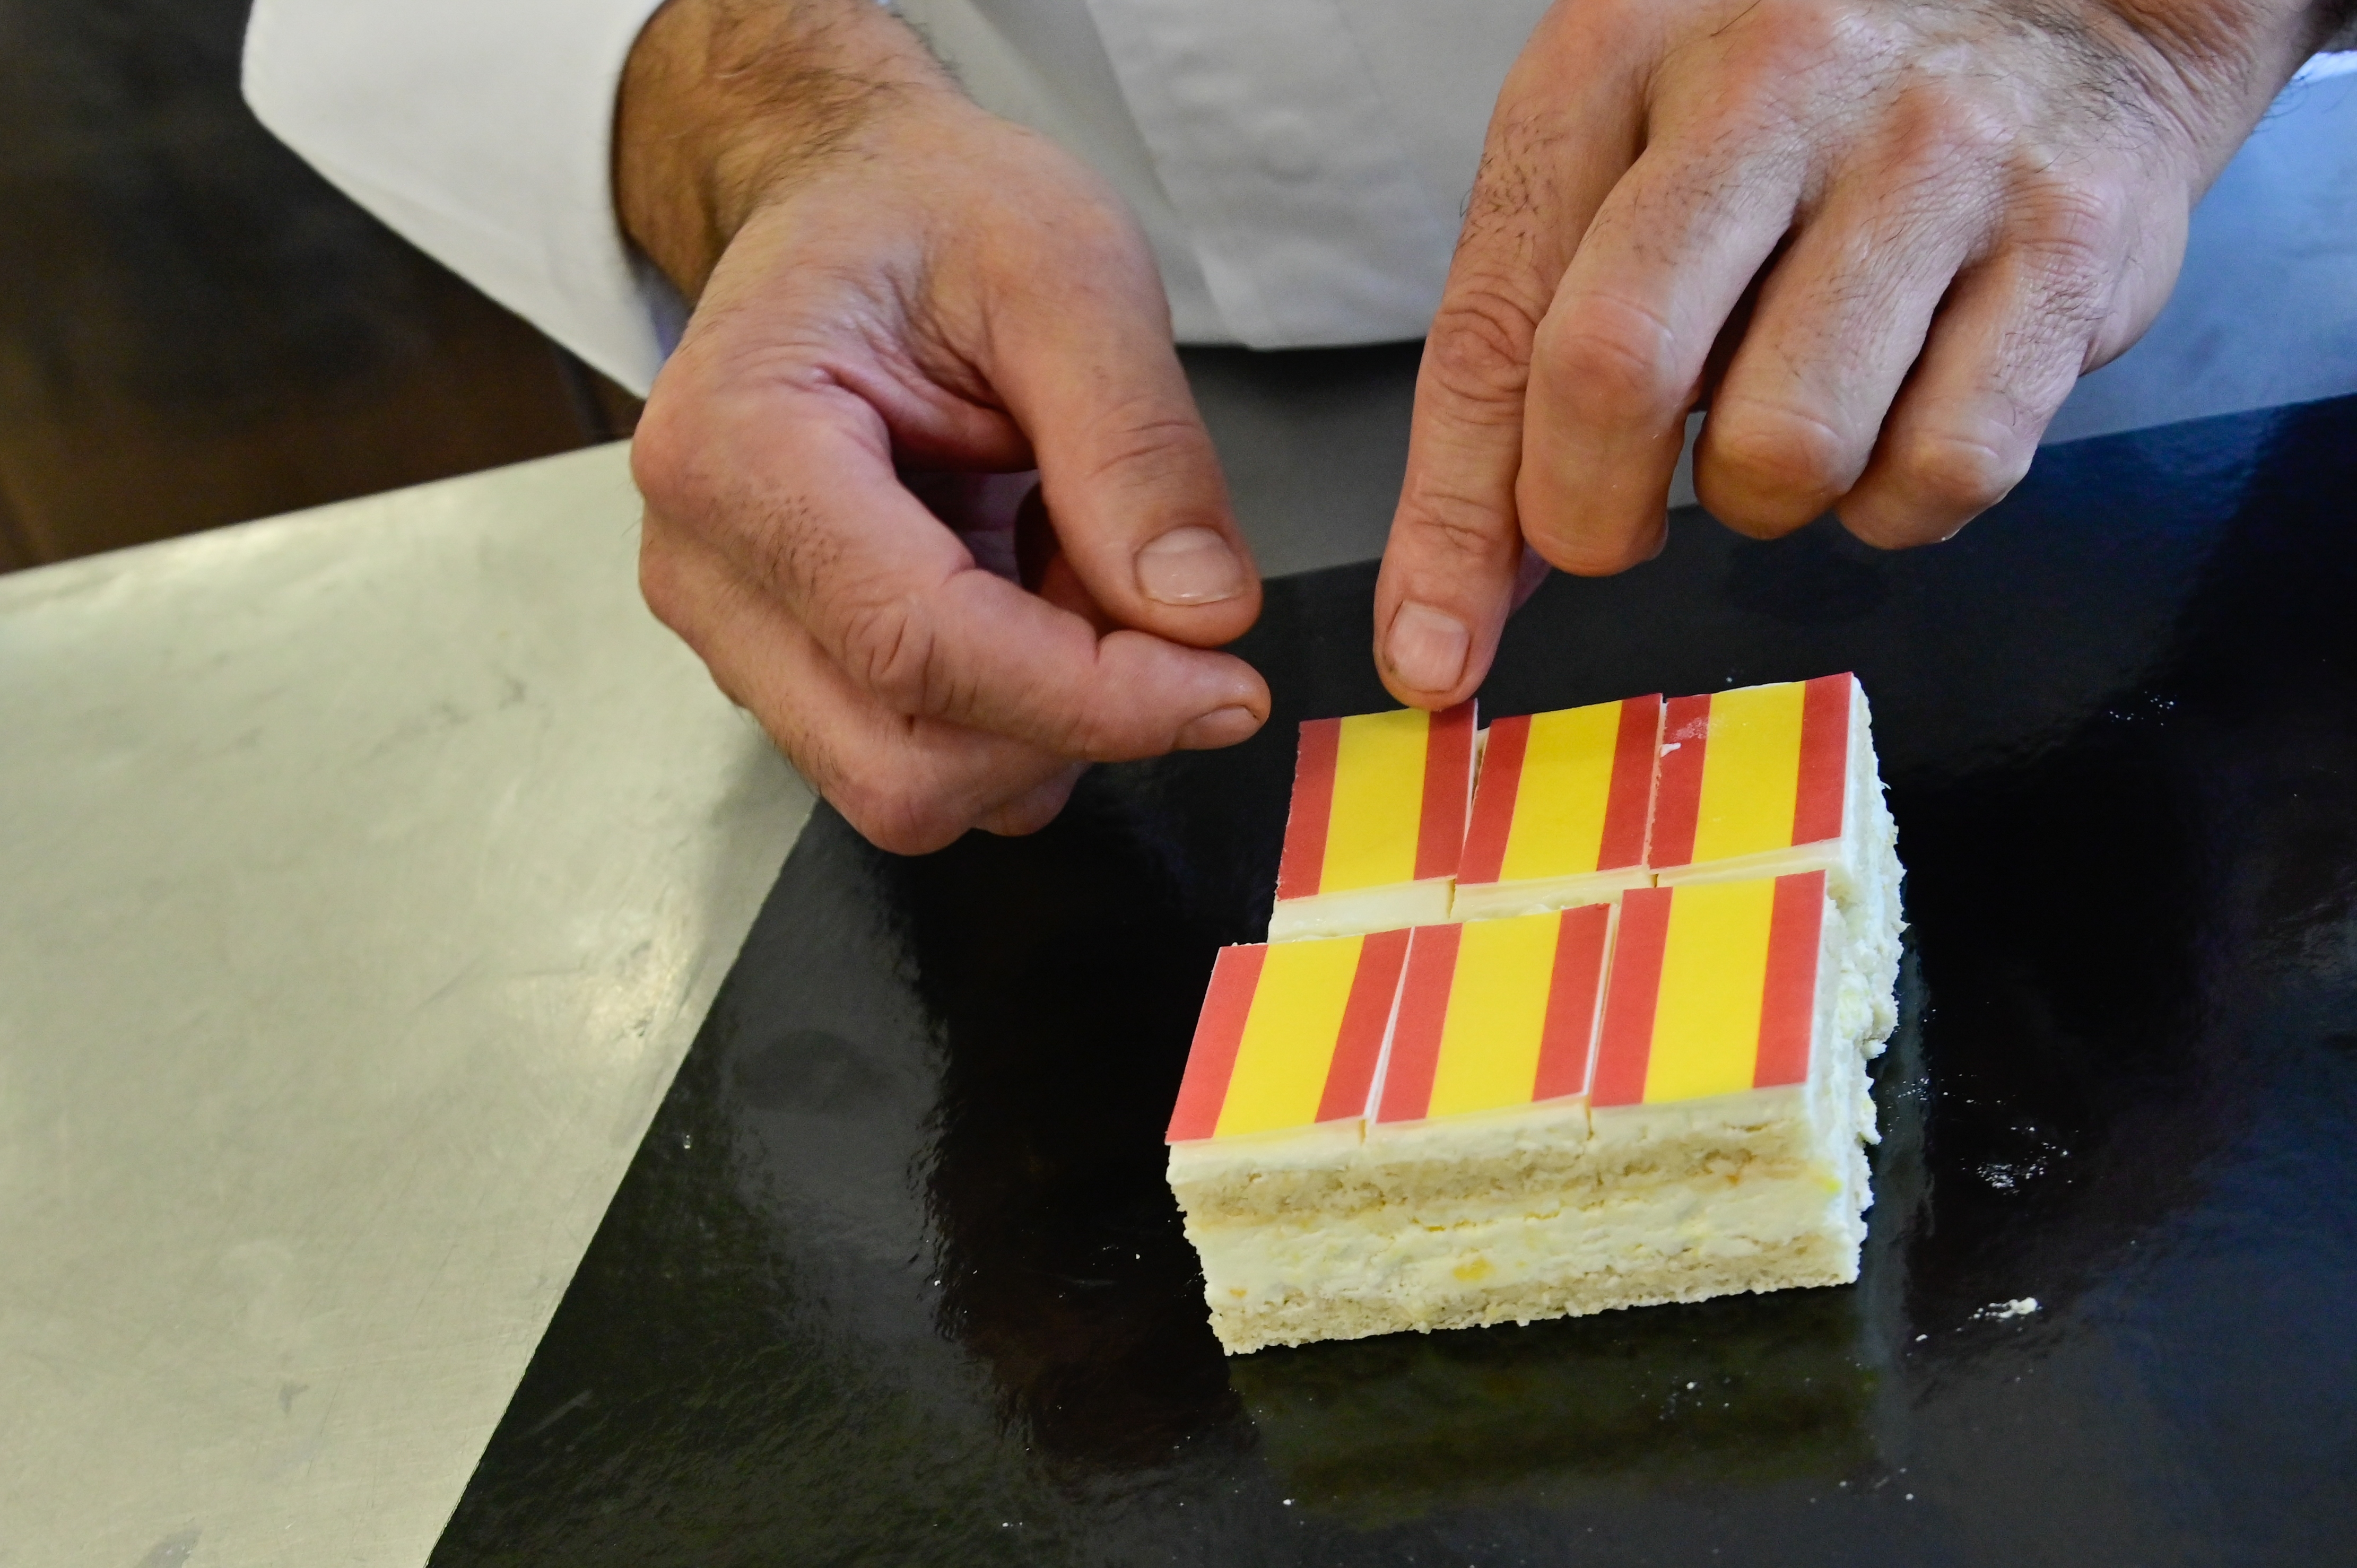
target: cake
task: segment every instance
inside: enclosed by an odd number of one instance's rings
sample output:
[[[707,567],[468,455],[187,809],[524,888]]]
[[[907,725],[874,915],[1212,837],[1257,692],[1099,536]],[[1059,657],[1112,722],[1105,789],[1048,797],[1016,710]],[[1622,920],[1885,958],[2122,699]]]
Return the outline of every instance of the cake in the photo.
[[[1889,1030],[1899,929],[1895,833],[1881,799],[1863,695],[1850,676],[1672,700],[1642,698],[1493,725],[1460,856],[1430,845],[1433,794],[1455,787],[1442,717],[1428,724],[1414,754],[1394,728],[1361,750],[1396,779],[1413,760],[1439,779],[1418,797],[1413,858],[1394,846],[1391,877],[1299,896],[1360,896],[1361,918],[1434,903],[1422,890],[1444,862],[1461,875],[1444,918],[1314,940],[1230,948],[1218,956],[1168,1134],[1170,1180],[1202,1263],[1213,1329],[1231,1354],[1274,1345],[1504,1322],[1855,1279],[1870,1191],[1863,1146],[1876,1136],[1866,1065]],[[1293,864],[1302,821],[1339,818],[1340,786],[1297,783],[1286,858]],[[1320,744],[1304,728],[1302,776],[1347,765],[1345,719]],[[1464,919],[1483,899],[1547,906],[1528,913]]]
[[[1174,1119],[1171,1176],[1203,1265],[1213,1328],[1232,1354],[1275,1344],[1515,1321],[1854,1278],[1867,1190],[1860,1139],[1873,1131],[1863,1063],[1871,1012],[1822,874],[1629,892],[1622,903],[1414,930],[1388,1026],[1365,1092],[1343,1062],[1367,1056],[1367,1041],[1329,1028],[1348,1008],[1289,1004],[1315,1019],[1286,1069],[1273,1029],[1254,1042],[1271,1062],[1256,1071],[1292,1083],[1283,1112]],[[1206,1011],[1206,1045],[1231,1031],[1232,1003]],[[1203,1076],[1219,1077],[1214,1047]]]
[[[1168,1133],[1170,1182],[1188,1212],[1199,1249],[1219,1247],[1266,1222],[1315,1224],[1346,1204],[1394,1009],[1410,933],[1397,932],[1224,948],[1218,954]],[[1214,1299],[1214,1321],[1232,1298]]]
[[[1488,729],[1450,914],[1456,919],[1506,915],[1616,898],[1626,889],[1652,884],[1645,854],[1664,703],[1657,694],[1566,710],[1498,719]]]
[[[1303,723],[1296,776],[1269,932],[1271,941],[1391,929],[1448,919],[1474,775],[1474,706],[1469,702],[1437,714],[1415,709]]]
[[[1867,698],[1857,679],[1847,673],[1673,699],[1666,705],[1648,859],[1662,886],[1823,869],[1867,971],[1875,1013],[1871,1040],[1878,1048],[1895,1025],[1894,1000],[1902,927],[1895,827],[1879,784]]]

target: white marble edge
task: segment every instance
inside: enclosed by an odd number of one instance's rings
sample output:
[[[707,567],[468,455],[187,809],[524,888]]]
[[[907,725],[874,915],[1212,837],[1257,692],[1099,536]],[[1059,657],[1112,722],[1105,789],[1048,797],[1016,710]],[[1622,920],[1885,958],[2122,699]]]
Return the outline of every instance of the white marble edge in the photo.
[[[621,447],[607,447],[0,579],[0,1565],[421,1564],[427,1557],[811,805],[811,794],[636,596],[636,502]]]

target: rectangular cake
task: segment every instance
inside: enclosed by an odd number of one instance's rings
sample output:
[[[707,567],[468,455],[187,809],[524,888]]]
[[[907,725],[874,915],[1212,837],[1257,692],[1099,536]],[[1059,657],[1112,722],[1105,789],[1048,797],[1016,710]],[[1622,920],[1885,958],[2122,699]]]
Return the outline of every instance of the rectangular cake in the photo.
[[[1167,1136],[1169,1179],[1184,1208],[1206,1225],[1251,1224],[1288,1218],[1310,1220],[1348,1204],[1343,1191],[1352,1179],[1409,940],[1408,931],[1225,948],[1218,954]]]
[[[1415,709],[1306,722],[1301,725],[1296,777],[1268,935],[1271,941],[1394,929],[1447,919],[1474,777],[1474,707],[1470,702],[1437,714]]]
[[[1472,763],[1471,713],[1382,714],[1306,725],[1270,945],[1225,949],[1217,961],[1168,1135],[1170,1180],[1202,1262],[1213,1329],[1230,1353],[1311,1340],[1513,1321],[1855,1279],[1870,1191],[1863,1145],[1876,1137],[1866,1066],[1892,1027],[1900,874],[1859,683],[1844,675],[1671,700],[1652,696],[1496,723],[1469,812],[1461,808]],[[1358,924],[1351,936],[1286,940]]]
[[[1663,705],[1658,693],[1577,708],[1495,720],[1487,732],[1450,915],[1455,920],[1502,916],[1616,898],[1628,888],[1652,885],[1646,852]]]

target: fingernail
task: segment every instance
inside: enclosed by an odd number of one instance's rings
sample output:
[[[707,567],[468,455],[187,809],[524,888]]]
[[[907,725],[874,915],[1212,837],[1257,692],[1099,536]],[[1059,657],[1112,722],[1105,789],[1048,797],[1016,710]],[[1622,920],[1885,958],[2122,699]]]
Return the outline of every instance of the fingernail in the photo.
[[[1135,557],[1139,589],[1149,598],[1164,604],[1188,606],[1211,603],[1234,596],[1245,585],[1242,562],[1221,534],[1206,527],[1191,526],[1173,530],[1143,545]]]
[[[1469,631],[1460,621],[1432,607],[1411,601],[1401,606],[1393,620],[1385,650],[1394,672],[1406,685],[1417,691],[1437,693],[1452,690],[1462,677],[1469,645]]]
[[[1259,728],[1261,721],[1248,707],[1232,705],[1220,708],[1200,716],[1181,728],[1176,739],[1176,749],[1214,749],[1236,744],[1248,737]]]

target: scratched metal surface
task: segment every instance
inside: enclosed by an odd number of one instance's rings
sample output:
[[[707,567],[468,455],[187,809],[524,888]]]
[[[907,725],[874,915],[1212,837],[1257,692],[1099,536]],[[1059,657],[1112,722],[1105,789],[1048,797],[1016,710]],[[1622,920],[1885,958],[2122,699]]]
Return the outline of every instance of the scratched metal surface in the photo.
[[[635,595],[635,499],[619,446],[0,579],[0,1563],[9,1568],[298,1568],[425,1561],[808,809],[809,796]]]
[[[1245,747],[1094,773],[1063,822],[1025,842],[975,838],[919,861],[878,855],[822,810],[790,859],[436,1552],[436,1564],[1019,1563],[2311,1563],[2348,1560],[2346,1478],[2357,1455],[2357,683],[2348,607],[2357,600],[2357,399],[2050,449],[2018,496],[1943,550],[1878,557],[1824,530],[1759,546],[1684,516],[1662,561],[1609,582],[1554,581],[1516,622],[1485,697],[1493,713],[1857,668],[1869,689],[1910,879],[1907,1023],[1881,1069],[1878,1198],[1860,1284],[1533,1326],[1221,1357],[1161,1172],[1161,1130],[1212,950],[1257,934],[1280,840],[1293,719],[1376,704],[1365,649],[1369,567],[1282,581],[1245,649],[1271,676],[1278,721]]]

